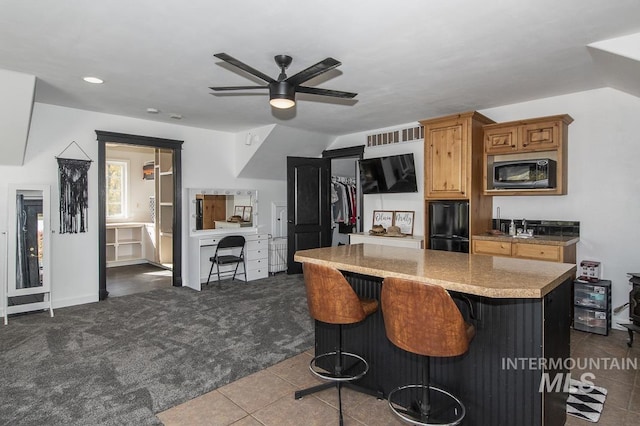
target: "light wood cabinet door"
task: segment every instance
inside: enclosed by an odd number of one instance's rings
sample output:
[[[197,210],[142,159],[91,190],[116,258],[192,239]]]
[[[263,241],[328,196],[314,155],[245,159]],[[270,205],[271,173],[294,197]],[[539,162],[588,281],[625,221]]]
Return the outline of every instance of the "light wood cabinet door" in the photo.
[[[523,125],[521,132],[521,151],[543,151],[557,149],[560,145],[560,128],[561,121],[557,120],[553,121]]]
[[[464,199],[468,197],[469,150],[466,120],[452,120],[439,123],[435,126],[425,129],[426,174],[427,173],[425,193],[426,198],[447,199]]]
[[[484,134],[484,142],[485,152],[491,154],[495,154],[514,153],[518,148],[518,137],[519,131],[518,127],[508,127],[504,128],[487,129]]]
[[[482,254],[504,256],[511,256],[512,249],[512,245],[510,242],[500,241],[496,241],[476,240],[474,239],[472,243],[473,251],[474,254]]]
[[[513,257],[537,260],[541,260],[558,262],[562,262],[562,248],[559,246],[552,246],[535,244],[513,243],[512,252]]]

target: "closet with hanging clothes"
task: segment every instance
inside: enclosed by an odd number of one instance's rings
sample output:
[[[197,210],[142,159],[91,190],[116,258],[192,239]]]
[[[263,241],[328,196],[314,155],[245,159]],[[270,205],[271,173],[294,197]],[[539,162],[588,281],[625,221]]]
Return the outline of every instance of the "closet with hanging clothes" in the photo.
[[[333,237],[332,245],[339,245],[339,243],[348,244],[348,233],[355,232],[358,221],[359,214],[358,197],[356,180],[354,177],[332,176],[331,181],[331,206]]]

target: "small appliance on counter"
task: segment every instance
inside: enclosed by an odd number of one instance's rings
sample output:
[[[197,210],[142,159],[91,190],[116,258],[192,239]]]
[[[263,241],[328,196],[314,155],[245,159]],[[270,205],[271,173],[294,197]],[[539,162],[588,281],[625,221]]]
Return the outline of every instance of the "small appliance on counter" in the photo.
[[[439,201],[429,203],[429,249],[469,253],[469,201]]]

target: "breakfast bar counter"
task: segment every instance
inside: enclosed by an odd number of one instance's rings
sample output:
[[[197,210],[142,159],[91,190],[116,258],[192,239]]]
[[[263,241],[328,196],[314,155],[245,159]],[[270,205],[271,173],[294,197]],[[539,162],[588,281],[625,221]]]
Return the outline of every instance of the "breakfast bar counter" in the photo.
[[[561,360],[569,357],[569,338],[571,295],[571,278],[576,270],[576,265],[490,256],[364,244],[357,244],[297,251],[295,261],[322,264],[340,269],[359,296],[379,299],[384,278],[393,276],[443,286],[459,301],[463,312],[476,327],[476,335],[467,353],[457,357],[431,359],[432,382],[441,385],[459,397],[466,406],[467,414],[463,425],[563,425],[566,417],[565,407],[567,395],[560,386],[556,389],[548,385],[558,377],[565,378],[568,372],[562,363],[548,364],[540,360]],[[362,323],[344,328],[344,349],[359,354],[370,362],[370,370],[358,384],[385,397],[391,389],[403,384],[420,382],[421,366],[419,357],[398,349],[386,338],[381,310]],[[338,338],[334,326],[316,321],[316,353],[333,350]],[[425,317],[425,328],[430,325]]]

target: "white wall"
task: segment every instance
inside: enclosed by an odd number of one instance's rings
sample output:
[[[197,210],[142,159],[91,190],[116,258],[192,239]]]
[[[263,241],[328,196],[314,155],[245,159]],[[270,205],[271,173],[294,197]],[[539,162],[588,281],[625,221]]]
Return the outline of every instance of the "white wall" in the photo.
[[[32,105],[35,92],[36,76],[0,69],[0,118],[0,133],[2,137],[3,145],[0,150],[0,164],[7,165],[22,165],[23,163],[28,136],[32,110]]]
[[[418,193],[382,194],[365,194],[363,204],[363,230],[366,232],[371,229],[374,210],[392,210],[415,211],[414,226],[414,236],[425,236],[424,225],[424,168],[423,141],[419,140],[373,147],[365,147],[364,158],[381,157],[400,154],[413,153],[415,164]],[[382,129],[378,129],[341,136],[336,139],[329,149],[334,149],[362,145],[366,145],[366,139],[367,135],[411,127],[415,127],[417,123],[407,123],[409,124]]]
[[[234,157],[235,135],[227,133],[112,115],[36,103],[34,107],[24,166],[0,166],[0,199],[4,208],[0,208],[0,231],[7,231],[7,199],[8,183],[39,183],[51,185],[52,208],[51,223],[54,233],[51,240],[52,264],[52,299],[54,308],[97,301],[98,297],[98,229],[97,146],[95,130],[100,130],[162,138],[184,140],[182,156],[183,188],[198,187],[257,188],[260,202],[257,222],[266,232],[270,227],[270,201],[286,199],[286,182],[243,179],[235,179],[233,169],[235,164]],[[55,158],[71,141],[75,141],[94,161],[89,171],[89,216],[88,233],[59,235],[57,166]],[[188,201],[183,199],[183,279],[186,279],[188,222]]]
[[[568,161],[568,195],[537,197],[531,196],[510,197],[504,196],[494,198],[494,209],[499,206],[503,217],[512,218],[574,220],[580,221],[581,229],[580,241],[577,246],[577,262],[584,260],[599,260],[603,268],[603,278],[612,280],[613,308],[627,302],[630,289],[626,273],[640,271],[640,225],[640,179],[638,175],[640,152],[640,135],[636,121],[640,115],[640,99],[616,90],[606,88],[591,91],[543,99],[480,111],[484,114],[498,122],[525,118],[568,113],[576,120],[569,126]],[[628,319],[628,310],[620,316],[620,320]]]

